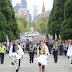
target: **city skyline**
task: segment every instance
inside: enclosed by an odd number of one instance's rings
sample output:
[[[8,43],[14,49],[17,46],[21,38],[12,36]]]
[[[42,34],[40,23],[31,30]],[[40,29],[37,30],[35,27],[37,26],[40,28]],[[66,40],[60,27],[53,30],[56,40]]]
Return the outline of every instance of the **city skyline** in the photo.
[[[27,1],[25,0],[21,0],[21,7],[23,8],[27,8]]]
[[[42,11],[42,9],[43,1],[44,1],[46,11],[49,10],[51,10],[53,6],[53,0],[26,0],[27,2],[27,9],[29,9],[31,14],[32,14],[33,17],[33,6],[36,5],[38,6],[38,13],[39,15]],[[21,3],[21,0],[17,0],[13,1],[13,7],[14,5],[15,7],[16,3]]]

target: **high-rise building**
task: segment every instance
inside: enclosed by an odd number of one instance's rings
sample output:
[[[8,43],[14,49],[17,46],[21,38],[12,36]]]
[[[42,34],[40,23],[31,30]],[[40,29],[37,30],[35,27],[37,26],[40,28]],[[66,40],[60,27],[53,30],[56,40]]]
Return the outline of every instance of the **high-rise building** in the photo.
[[[32,20],[31,15],[29,12],[29,10],[27,10],[27,4],[26,0],[21,0],[21,3],[16,3],[16,6],[14,6],[15,15],[20,18],[20,17],[25,18],[25,20],[29,21],[28,22]]]
[[[38,13],[38,6],[34,5],[33,8],[33,13],[35,17]]]
[[[13,0],[9,0],[11,1],[11,4],[13,4]]]
[[[32,17],[30,13],[29,16],[29,21],[32,21]]]
[[[23,8],[27,8],[27,4],[26,0],[21,0],[21,7]]]
[[[37,20],[38,10],[38,6],[34,5],[33,8],[33,17],[34,15],[33,19],[35,23]]]
[[[47,10],[45,13],[47,18],[48,16],[49,18],[51,11],[51,10]]]
[[[37,7],[35,7],[33,8],[34,12],[34,22],[35,22],[39,21],[45,18],[48,18],[50,14],[51,10],[49,10],[45,11],[45,6],[43,1],[42,11],[41,14],[37,14]]]
[[[28,23],[30,21],[31,22],[32,21],[32,17],[29,10],[27,10],[28,16]]]
[[[21,3],[16,3],[16,6],[21,6]]]
[[[14,9],[15,13],[18,13],[18,10],[22,7],[18,6],[14,6]]]

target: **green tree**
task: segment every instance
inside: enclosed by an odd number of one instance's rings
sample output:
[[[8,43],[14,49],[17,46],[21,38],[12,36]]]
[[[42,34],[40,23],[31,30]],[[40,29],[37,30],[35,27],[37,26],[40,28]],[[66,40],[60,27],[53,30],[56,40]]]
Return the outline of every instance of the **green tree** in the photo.
[[[0,0],[0,12],[5,16],[7,24],[5,26],[4,24],[5,34],[7,34],[8,35],[10,39],[15,39],[19,38],[19,32],[20,32],[15,18],[15,14],[12,6],[10,2],[10,0]],[[5,38],[7,37],[2,37]],[[2,24],[1,23],[1,25],[2,25]],[[1,30],[2,30],[2,29],[1,28]],[[11,32],[11,33],[10,34],[10,32]],[[12,34],[13,34],[13,35],[12,36]],[[4,40],[5,40],[5,39],[4,38]]]
[[[0,11],[0,42],[7,40],[5,39],[6,37],[6,33],[5,32],[6,28],[5,27],[7,26],[7,22],[5,17]]]
[[[35,23],[34,25],[34,29],[40,33],[46,35],[47,28],[48,18],[47,18],[45,19],[44,19]]]
[[[64,19],[65,19],[62,24],[61,27],[61,36],[63,40],[68,39],[72,39],[72,0],[68,0],[65,2],[64,9]]]
[[[20,32],[24,32],[29,31],[30,27],[30,24],[24,19],[26,18],[20,18],[16,17],[17,22]]]
[[[53,35],[54,37],[55,32],[58,36],[60,33],[60,31],[61,25],[64,20],[64,4],[66,0],[54,0],[53,7],[49,18],[48,25],[47,31],[48,29],[47,34],[48,36],[48,33]]]

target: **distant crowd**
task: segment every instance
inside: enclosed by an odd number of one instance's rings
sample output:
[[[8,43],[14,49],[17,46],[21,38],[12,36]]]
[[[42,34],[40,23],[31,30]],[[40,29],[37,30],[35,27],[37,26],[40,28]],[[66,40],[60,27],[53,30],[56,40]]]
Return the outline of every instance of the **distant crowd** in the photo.
[[[61,40],[51,40],[53,41],[48,40],[44,40],[44,42],[47,46],[51,55],[53,48],[53,46],[55,42],[56,41],[58,46],[58,53],[60,56],[65,55],[66,56],[68,48],[70,43],[69,44],[70,39],[68,40],[64,40],[66,41]],[[37,50],[38,45],[39,47],[40,42],[38,41],[32,41],[32,42],[28,40],[24,41],[26,40],[21,40],[19,41],[18,42],[18,43],[22,48],[24,52],[24,53],[28,53],[29,51],[30,44],[33,43],[33,44]],[[0,47],[1,45],[1,44],[5,46],[6,53],[9,53],[10,48],[13,44],[13,40],[12,42],[9,42],[9,46],[7,46],[7,42],[0,43]]]

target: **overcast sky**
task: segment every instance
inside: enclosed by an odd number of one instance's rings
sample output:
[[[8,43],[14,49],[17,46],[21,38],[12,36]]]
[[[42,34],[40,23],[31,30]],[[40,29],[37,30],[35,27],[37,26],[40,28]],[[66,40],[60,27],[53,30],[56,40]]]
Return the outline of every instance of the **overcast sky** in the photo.
[[[38,6],[38,13],[41,13],[42,10],[43,2],[44,1],[46,11],[52,9],[53,5],[53,0],[27,0],[27,7],[30,11],[30,12],[33,16],[33,6],[36,5]],[[21,0],[13,0],[13,6],[17,5],[16,4],[16,3],[20,3]]]

